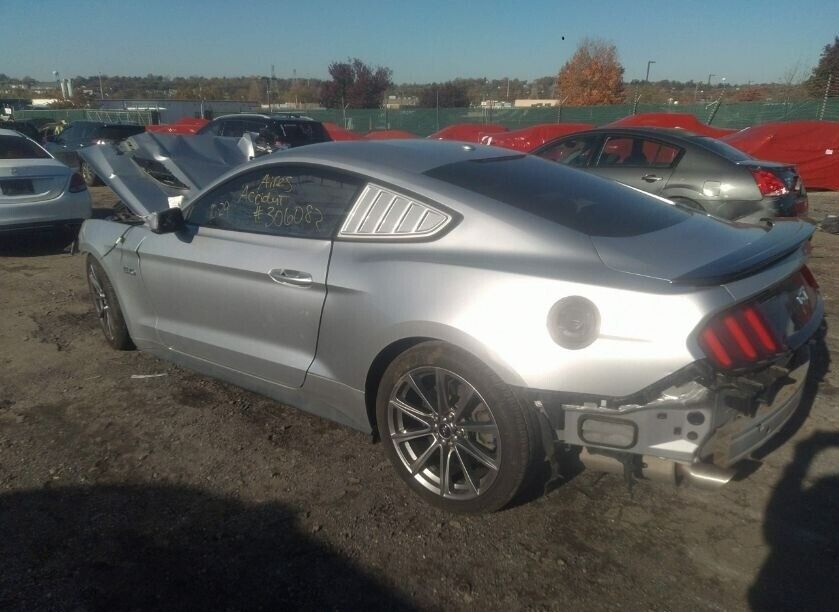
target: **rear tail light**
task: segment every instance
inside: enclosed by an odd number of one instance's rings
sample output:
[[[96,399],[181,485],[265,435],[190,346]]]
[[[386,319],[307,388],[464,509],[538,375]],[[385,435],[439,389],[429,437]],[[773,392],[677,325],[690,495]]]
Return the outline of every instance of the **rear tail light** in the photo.
[[[755,304],[745,304],[725,312],[713,318],[700,333],[699,342],[709,359],[718,366],[725,369],[733,369],[745,367],[770,358],[783,351],[783,347]]]
[[[758,188],[762,196],[778,196],[787,194],[789,191],[783,180],[771,171],[763,169],[753,169],[752,173]]]
[[[81,192],[86,190],[87,186],[84,181],[83,177],[78,173],[74,173],[72,174],[68,190],[73,193]]]

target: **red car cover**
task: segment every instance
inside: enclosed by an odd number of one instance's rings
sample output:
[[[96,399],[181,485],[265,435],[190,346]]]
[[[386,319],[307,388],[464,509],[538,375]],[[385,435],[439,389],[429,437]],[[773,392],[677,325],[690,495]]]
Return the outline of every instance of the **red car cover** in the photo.
[[[744,129],[720,139],[725,142],[759,159],[795,164],[807,188],[839,190],[839,122],[813,120],[766,123]]]
[[[174,123],[168,124],[146,125],[146,131],[151,132],[182,134],[197,134],[195,133],[210,121],[204,119],[184,117]]]
[[[323,125],[331,139],[334,141],[359,140],[363,139],[363,136],[354,132],[341,127],[335,123],[329,122],[323,122]]]
[[[545,143],[565,135],[594,128],[593,124],[579,123],[560,123],[558,124],[542,124],[512,131],[490,134],[483,134],[481,140],[483,144],[507,148],[523,152],[529,152]]]
[[[404,139],[409,139],[418,138],[418,136],[410,132],[402,130],[378,130],[367,133],[363,138],[370,140]]]
[[[610,123],[607,127],[649,127],[680,128],[700,135],[718,138],[735,132],[738,130],[712,127],[699,121],[694,115],[687,113],[643,113],[628,116]]]
[[[428,136],[429,139],[438,139],[451,140],[480,143],[482,136],[501,132],[506,132],[507,128],[498,124],[461,123],[448,126]]]

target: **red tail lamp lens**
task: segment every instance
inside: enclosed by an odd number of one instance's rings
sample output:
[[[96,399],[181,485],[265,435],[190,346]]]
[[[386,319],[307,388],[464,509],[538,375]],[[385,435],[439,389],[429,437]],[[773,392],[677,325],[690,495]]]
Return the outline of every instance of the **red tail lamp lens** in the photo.
[[[771,357],[782,351],[781,345],[755,305],[743,305],[726,312],[712,319],[700,334],[699,342],[709,359],[718,366],[724,369],[745,367]]]
[[[762,169],[754,169],[752,173],[762,196],[781,196],[789,192],[784,182],[776,175],[770,171]]]

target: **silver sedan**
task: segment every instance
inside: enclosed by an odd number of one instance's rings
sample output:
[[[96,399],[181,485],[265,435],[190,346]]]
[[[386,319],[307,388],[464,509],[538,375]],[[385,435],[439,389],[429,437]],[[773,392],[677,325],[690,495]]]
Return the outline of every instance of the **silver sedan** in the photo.
[[[289,150],[240,165],[203,188],[187,191],[178,209],[162,186],[126,153],[142,147],[95,147],[82,153],[136,215],[133,221],[90,220],[83,225],[80,242],[94,303],[107,340],[117,350],[133,347],[377,436],[398,474],[421,498],[451,511],[486,512],[509,505],[564,450],[562,458],[639,477],[720,484],[731,478],[733,466],[766,441],[797,410],[809,364],[808,344],[822,324],[823,304],[806,263],[812,226],[793,220],[752,226],[723,222],[640,191],[535,157],[479,145],[435,141],[333,142]],[[175,175],[179,164],[173,156],[165,162]]]
[[[78,228],[85,219],[91,218],[91,199],[82,177],[57,160],[37,143],[16,131],[0,129],[0,232],[16,232],[69,226]]]

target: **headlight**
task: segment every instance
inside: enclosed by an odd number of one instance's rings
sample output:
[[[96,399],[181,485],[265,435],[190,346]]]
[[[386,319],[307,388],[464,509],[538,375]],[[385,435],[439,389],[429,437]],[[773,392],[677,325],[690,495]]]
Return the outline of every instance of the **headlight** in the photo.
[[[597,307],[589,300],[580,296],[572,296],[561,299],[553,306],[548,315],[547,326],[552,339],[561,346],[568,349],[581,349],[591,344],[599,336],[600,316]]]

